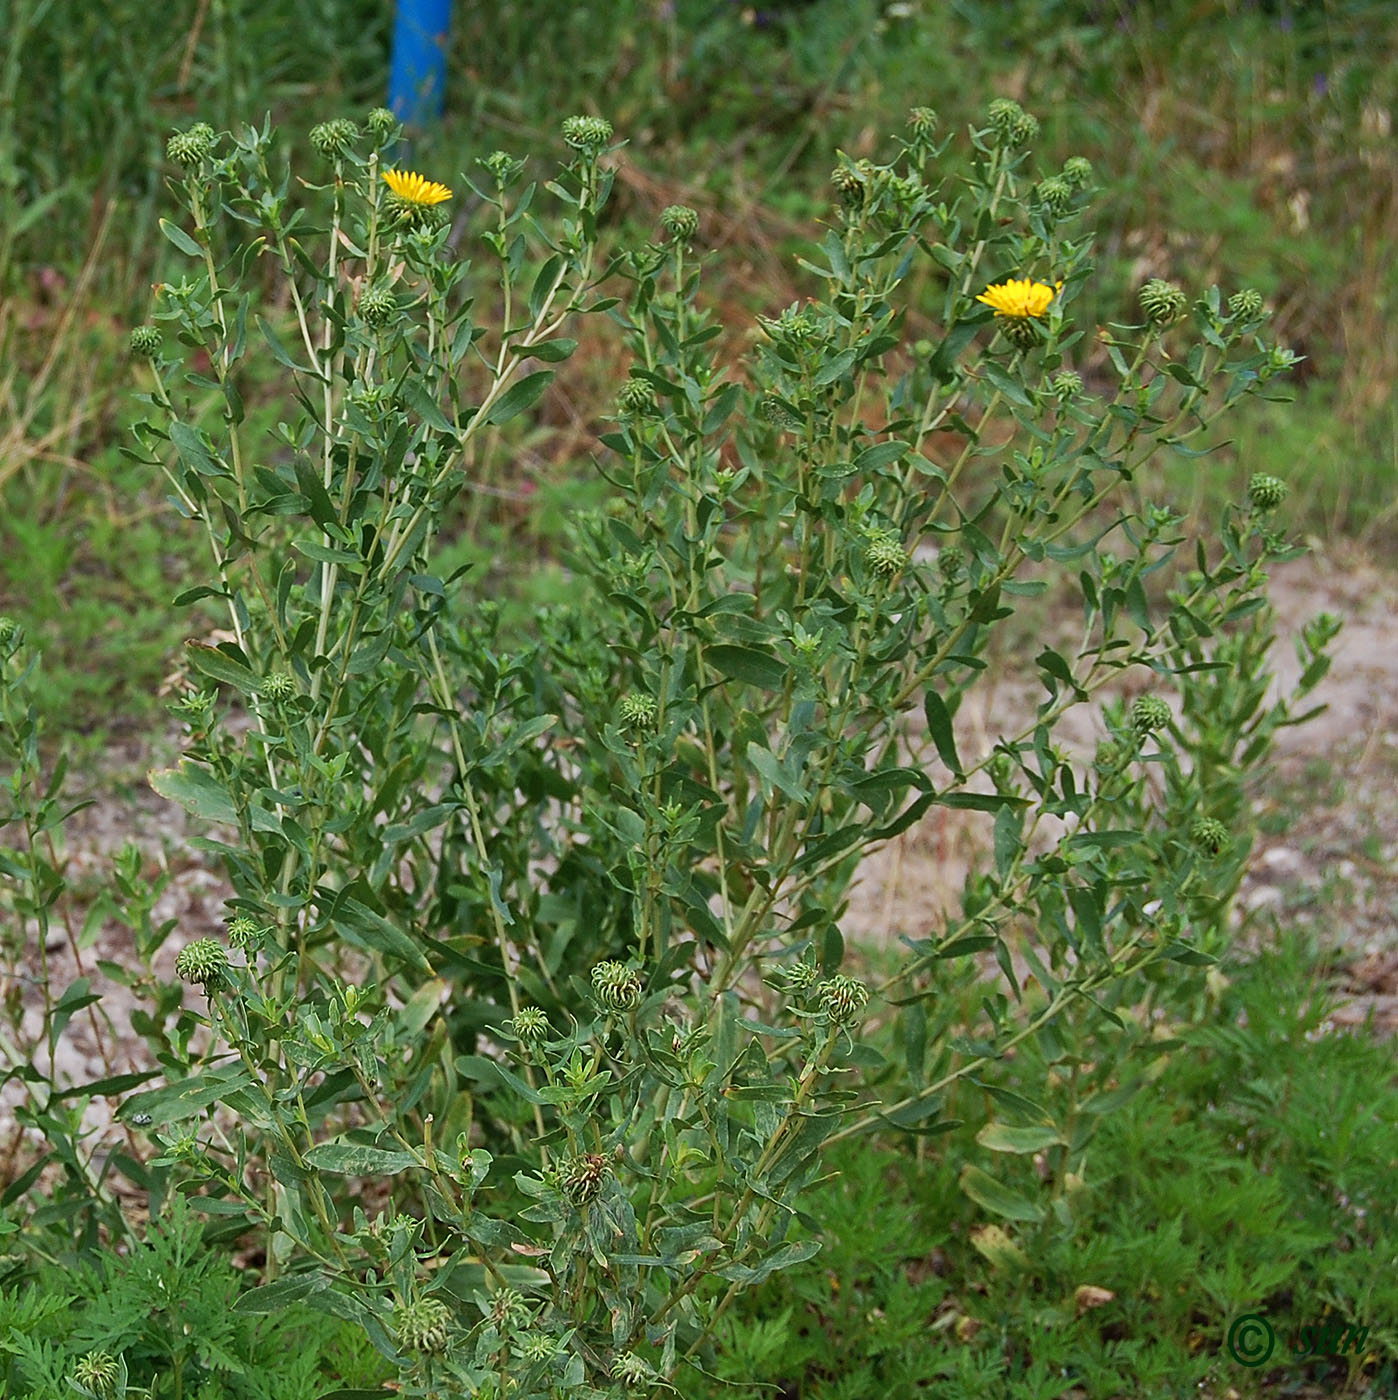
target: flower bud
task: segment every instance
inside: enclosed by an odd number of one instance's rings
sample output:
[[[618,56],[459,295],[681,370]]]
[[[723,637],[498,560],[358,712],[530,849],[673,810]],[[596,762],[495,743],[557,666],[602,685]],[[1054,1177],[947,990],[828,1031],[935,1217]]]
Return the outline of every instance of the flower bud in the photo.
[[[1257,473],[1250,478],[1248,486],[1249,501],[1258,510],[1274,510],[1283,503],[1289,493],[1289,488],[1286,482],[1273,475]]]
[[[227,937],[230,944],[234,947],[247,952],[257,952],[270,930],[258,924],[257,920],[241,915],[231,920],[227,926]]]
[[[1238,291],[1229,297],[1226,307],[1231,317],[1245,321],[1257,320],[1262,314],[1264,307],[1262,295],[1254,289],[1249,288]]]
[[[1188,300],[1184,292],[1172,283],[1159,278],[1152,278],[1143,285],[1138,295],[1140,304],[1150,321],[1157,325],[1166,325],[1178,319],[1187,311]]]
[[[1061,215],[1071,206],[1074,191],[1068,180],[1062,176],[1050,176],[1039,182],[1035,189],[1035,194],[1039,201],[1056,215]]]
[[[19,632],[19,625],[11,617],[0,615],[0,646],[4,646],[13,640]]]
[[[639,1386],[655,1379],[656,1374],[644,1358],[633,1352],[627,1352],[615,1358],[610,1369],[611,1378],[631,1386]]]
[[[794,995],[801,996],[810,991],[819,980],[819,971],[814,964],[804,961],[794,964],[783,970],[782,974],[787,990]]]
[[[608,960],[597,964],[592,968],[590,976],[594,991],[600,1003],[610,1011],[630,1011],[638,1005],[642,996],[642,980],[639,972],[618,961]]]
[[[661,212],[660,221],[668,236],[677,242],[687,242],[693,239],[698,230],[699,218],[695,210],[687,206],[675,204],[667,207]]]
[[[187,168],[197,166],[214,152],[216,141],[215,133],[207,123],[197,122],[186,131],[173,134],[167,142],[167,156],[174,162]]]
[[[613,137],[613,128],[611,123],[602,118],[576,115],[565,119],[562,124],[563,140],[571,147],[587,154],[597,154]]]
[[[295,680],[285,671],[268,674],[261,682],[259,692],[261,696],[275,704],[280,704],[290,699],[296,692]]]
[[[1133,728],[1139,733],[1148,733],[1163,727],[1169,723],[1171,716],[1169,705],[1163,698],[1153,694],[1142,694],[1133,701],[1130,711],[1130,721]]]
[[[212,938],[200,938],[186,944],[177,957],[175,964],[176,974],[187,982],[200,984],[207,992],[225,983],[228,966],[227,954],[222,945]]]
[[[941,547],[937,555],[937,564],[940,575],[948,582],[956,581],[965,571],[965,555],[960,547],[954,544]]]
[[[524,169],[525,162],[515,158],[501,150],[496,150],[480,161],[502,189],[510,185]]]
[[[908,557],[896,534],[890,531],[884,531],[872,536],[865,551],[865,560],[872,571],[884,577],[892,577],[907,564]]]
[[[87,1353],[76,1361],[73,1368],[73,1380],[96,1396],[104,1398],[114,1394],[120,1375],[118,1361],[105,1351],[93,1351]]]
[[[533,1313],[524,1295],[516,1289],[506,1287],[500,1290],[491,1299],[491,1317],[503,1335],[526,1329],[533,1320]]]
[[[358,307],[360,315],[367,324],[376,327],[384,326],[394,319],[399,310],[396,298],[390,286],[381,282],[375,282],[365,287],[360,295]]]
[[[532,1044],[543,1040],[548,1034],[549,1024],[545,1013],[538,1006],[526,1006],[521,1008],[510,1023],[510,1028],[519,1041]]]
[[[1216,818],[1202,816],[1194,819],[1190,828],[1190,837],[1193,843],[1210,856],[1216,856],[1224,852],[1231,844],[1231,838],[1224,824]]]
[[[319,154],[328,159],[338,158],[348,151],[360,134],[354,123],[345,118],[337,118],[313,126],[309,133],[309,140],[312,146]]]
[[[649,729],[653,727],[657,716],[657,706],[655,700],[647,694],[633,693],[623,698],[619,706],[618,717],[622,728],[634,730]]]
[[[365,120],[366,125],[371,135],[379,144],[383,144],[398,128],[398,120],[392,111],[384,107],[377,107],[369,112]]]
[[[394,1322],[397,1340],[404,1349],[430,1354],[441,1354],[447,1347],[451,1314],[447,1305],[435,1298],[422,1298],[400,1306],[396,1311]]]
[[[991,101],[987,110],[987,123],[1004,144],[1012,143],[1013,134],[1021,120],[1026,115],[1019,103],[1007,98],[996,98]]]
[[[1081,156],[1074,156],[1065,161],[1062,171],[1062,175],[1074,189],[1083,189],[1089,184],[1093,177],[1093,168],[1090,161]]]
[[[1050,387],[1055,397],[1061,402],[1066,402],[1082,393],[1084,385],[1081,375],[1071,370],[1061,370],[1053,376]]]
[[[864,983],[841,974],[820,981],[816,989],[816,998],[828,1021],[834,1026],[845,1026],[854,1021],[868,1000],[869,992]]]
[[[927,139],[937,130],[938,118],[934,110],[925,106],[917,106],[910,110],[907,124],[914,136],[923,139]]]
[[[842,163],[831,172],[830,181],[843,203],[851,207],[857,207],[862,203],[865,195],[865,183],[857,169],[850,165]]]
[[[636,378],[630,378],[623,383],[618,393],[618,405],[625,414],[640,417],[646,416],[652,412],[655,406],[655,394],[651,386],[644,381]]]
[[[132,328],[128,338],[129,350],[135,355],[153,359],[158,355],[162,344],[162,337],[158,328],[148,323]]]
[[[582,1207],[596,1199],[610,1170],[605,1158],[598,1154],[584,1154],[572,1158],[565,1165],[560,1176],[560,1184],[564,1193],[575,1206]]]

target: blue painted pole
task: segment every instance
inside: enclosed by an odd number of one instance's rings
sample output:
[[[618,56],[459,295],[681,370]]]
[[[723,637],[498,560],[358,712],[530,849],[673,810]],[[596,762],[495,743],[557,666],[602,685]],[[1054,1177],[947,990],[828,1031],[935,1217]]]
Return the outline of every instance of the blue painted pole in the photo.
[[[451,0],[397,0],[389,83],[389,108],[406,124],[421,125],[441,116],[444,102],[447,42]]]

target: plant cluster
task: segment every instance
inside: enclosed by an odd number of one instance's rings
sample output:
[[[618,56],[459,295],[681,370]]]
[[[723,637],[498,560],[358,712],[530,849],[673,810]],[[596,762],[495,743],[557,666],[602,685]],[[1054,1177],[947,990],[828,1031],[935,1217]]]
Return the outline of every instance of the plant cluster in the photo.
[[[189,643],[182,760],[150,781],[199,821],[231,887],[224,935],[183,938],[170,984],[151,970],[171,929],[151,920],[152,888],[129,863],[110,908],[138,930],[136,966],[113,969],[146,1003],[136,1024],[163,1073],[59,1088],[33,1072],[31,1116],[66,1167],[65,1201],[80,1230],[124,1230],[107,1175],[119,1170],[160,1197],[176,1192],[265,1253],[265,1281],[237,1304],[256,1317],[299,1303],[359,1325],[410,1395],[599,1396],[684,1386],[713,1366],[716,1330],[743,1292],[817,1254],[822,1223],[806,1206],[831,1145],[883,1128],[926,1138],[953,1132],[952,1091],[996,1076],[1028,1041],[1053,1070],[997,1091],[981,1149],[1043,1158],[1046,1188],[1036,1200],[967,1157],[957,1177],[968,1201],[1017,1225],[1072,1224],[1101,1115],[1139,1089],[1158,1016],[1201,999],[1249,848],[1245,791],[1294,704],[1269,696],[1266,566],[1293,553],[1274,523],[1286,483],[1259,477],[1204,539],[1142,488],[1160,451],[1204,456],[1218,415],[1272,384],[1296,357],[1267,340],[1258,297],[1147,282],[1135,323],[1097,328],[1111,380],[1087,384],[1073,300],[1092,277],[1089,163],[1035,169],[1035,118],[1003,99],[970,134],[969,180],[944,178],[949,137],[919,108],[889,164],[839,158],[830,231],[803,265],[824,291],[763,320],[752,355],[728,360],[702,300],[695,211],[667,207],[652,242],[602,251],[598,228],[619,157],[612,125],[595,115],[563,123],[567,163],[540,186],[504,151],[449,184],[394,164],[391,115],[325,122],[309,134],[329,215],[316,224],[267,124],[230,135],[196,123],[168,144],[182,216],[159,227],[188,263],[131,341],[151,376],[135,451],[208,543],[208,579],[175,601],[221,608],[227,637]],[[440,538],[473,475],[517,450],[520,428],[577,348],[577,321],[607,323],[632,357],[598,461],[608,501],[574,521],[575,600],[540,613],[532,636],[508,635],[469,574],[439,567]],[[961,900],[881,979],[855,975],[840,924],[859,860],[937,808],[981,815],[992,854]],[[39,799],[17,632],[3,649],[4,745],[17,773],[5,797],[27,840],[4,857],[18,925],[42,929],[63,882],[39,856],[58,784]],[[1032,717],[977,753],[961,715],[1021,610],[1047,629],[1050,607],[1073,609],[1073,641],[1044,643],[1033,659],[1045,693]],[[242,386],[269,362],[284,381],[285,417],[271,434],[250,425]],[[83,1098],[119,1091],[127,1151],[103,1156],[82,1123]],[[1305,636],[1301,694],[1322,677],[1334,624],[1323,618]],[[1074,753],[1063,720],[1091,705],[1104,735],[1094,754]],[[48,1007],[46,1033],[96,998],[85,982]],[[915,295],[939,329],[910,344],[904,322]],[[988,963],[997,984],[964,1003]]]

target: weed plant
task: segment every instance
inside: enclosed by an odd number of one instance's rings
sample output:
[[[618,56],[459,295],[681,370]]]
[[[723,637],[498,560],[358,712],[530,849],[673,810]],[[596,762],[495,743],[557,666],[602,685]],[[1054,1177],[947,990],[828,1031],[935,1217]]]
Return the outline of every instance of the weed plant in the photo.
[[[882,1129],[957,1143],[956,1099],[975,1085],[996,1103],[956,1175],[966,1200],[1019,1230],[1075,1229],[1098,1125],[1144,1087],[1160,1018],[1199,1016],[1249,844],[1246,789],[1294,702],[1269,699],[1266,566],[1295,554],[1274,523],[1287,483],[1260,472],[1205,537],[1141,488],[1157,453],[1203,453],[1217,417],[1273,384],[1297,357],[1266,338],[1262,296],[1148,280],[1135,319],[1100,332],[1113,388],[1100,396],[1073,366],[1089,345],[1073,306],[1093,278],[1090,163],[1036,164],[1034,117],[1002,98],[967,135],[969,180],[950,178],[935,113],[915,108],[890,164],[840,157],[834,226],[804,262],[823,294],[767,320],[750,357],[721,358],[701,290],[695,211],[669,206],[653,239],[598,256],[616,149],[608,121],[567,119],[568,163],[540,186],[521,157],[496,151],[452,187],[391,163],[398,127],[383,110],[313,128],[314,169],[294,180],[268,123],[223,134],[200,122],[170,138],[180,211],[159,229],[185,262],[130,341],[151,372],[135,452],[207,543],[207,579],[175,600],[220,608],[227,636],[189,644],[182,759],[150,782],[198,821],[232,888],[224,937],[181,938],[173,967],[194,1005],[154,969],[172,928],[151,918],[155,889],[127,867],[107,904],[134,932],[131,962],[100,967],[143,1001],[135,1025],[160,1069],[63,1086],[29,1060],[21,1123],[45,1140],[61,1178],[26,1225],[82,1242],[130,1235],[115,1196],[118,1173],[160,1203],[176,1194],[260,1251],[264,1281],[237,1304],[253,1317],[301,1303],[361,1326],[406,1395],[596,1396],[691,1384],[714,1367],[717,1330],[744,1292],[818,1254],[823,1223],[807,1206],[830,1149]],[[476,472],[499,473],[587,318],[610,327],[632,360],[597,462],[607,499],[573,522],[574,597],[540,614],[533,638],[506,638],[469,572],[443,570],[437,543],[449,506]],[[876,980],[845,966],[844,894],[862,856],[938,807],[983,814],[994,859],[968,881],[961,907]],[[47,944],[66,886],[45,836],[61,819],[61,776],[44,774],[21,628],[3,626],[7,812],[24,839],[4,855],[16,949]],[[1033,656],[1045,695],[1032,721],[973,755],[958,717],[997,631],[1051,589],[1080,612],[1079,643]],[[100,998],[85,980],[43,999],[48,1046]],[[1061,724],[1081,705],[1097,708],[1108,737],[1089,759],[1068,752]],[[938,308],[936,335],[909,344],[905,298],[915,274]],[[1334,622],[1320,617],[1303,638],[1302,695],[1323,676]],[[283,387],[274,431],[248,413],[244,387],[274,374]],[[83,1119],[86,1100],[123,1096],[109,1147]],[[469,240],[454,243],[451,210],[463,183],[479,203]],[[1036,1191],[984,1154],[1043,1160]],[[998,982],[965,1004],[984,954]],[[1106,689],[1126,678],[1147,687],[1129,706]]]

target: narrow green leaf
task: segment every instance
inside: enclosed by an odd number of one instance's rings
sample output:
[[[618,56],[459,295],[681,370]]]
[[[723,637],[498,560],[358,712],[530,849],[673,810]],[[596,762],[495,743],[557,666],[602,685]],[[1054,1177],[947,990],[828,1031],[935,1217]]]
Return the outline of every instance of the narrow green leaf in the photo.
[[[724,676],[753,684],[766,689],[778,690],[783,687],[787,674],[787,667],[770,653],[750,647],[722,644],[708,647],[704,654],[707,661]]]
[[[203,251],[197,242],[181,228],[162,217],[159,221],[160,230],[167,240],[182,252],[189,256],[199,258],[203,258]]]
[[[260,685],[260,679],[249,667],[230,656],[218,647],[191,641],[185,648],[195,668],[211,678],[228,684],[245,694],[251,695],[256,693]]]
[[[375,1176],[392,1175],[420,1165],[414,1154],[400,1150],[342,1142],[318,1144],[304,1154],[304,1162],[318,1170],[354,1176]]]
[[[1019,1193],[1004,1185],[974,1165],[967,1162],[963,1167],[959,1181],[961,1189],[972,1201],[995,1214],[1009,1219],[1036,1223],[1043,1220],[1043,1209]]]
[[[555,370],[540,370],[526,376],[511,386],[486,414],[486,423],[496,425],[503,423],[532,407],[555,377]]]
[[[1050,1146],[1062,1143],[1063,1139],[1057,1129],[1045,1126],[1014,1126],[993,1122],[985,1125],[976,1136],[976,1142],[992,1151],[1016,1154],[1028,1154],[1041,1151]]]

